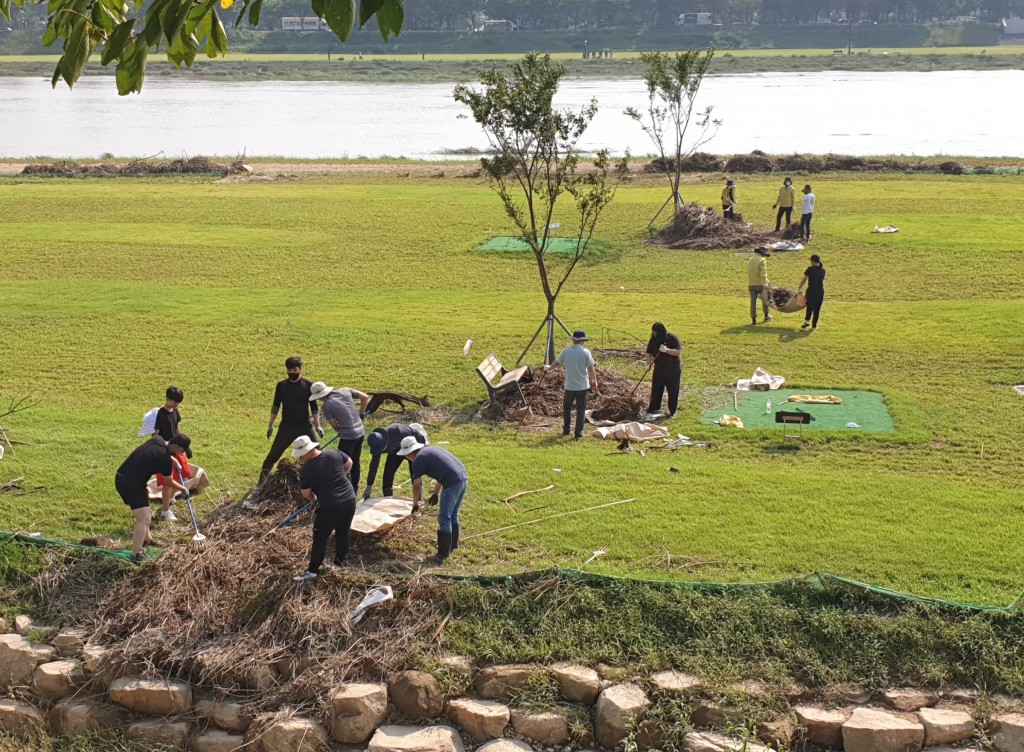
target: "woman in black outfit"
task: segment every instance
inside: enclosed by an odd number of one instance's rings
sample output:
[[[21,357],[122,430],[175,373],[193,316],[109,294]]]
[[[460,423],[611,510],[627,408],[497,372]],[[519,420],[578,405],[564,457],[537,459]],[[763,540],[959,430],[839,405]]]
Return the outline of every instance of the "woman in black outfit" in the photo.
[[[804,276],[799,286],[801,292],[807,285],[806,300],[806,309],[805,320],[800,328],[813,326],[813,330],[817,330],[820,312],[824,297],[824,282],[826,271],[818,254],[813,254],[810,258],[811,265],[805,271]]]

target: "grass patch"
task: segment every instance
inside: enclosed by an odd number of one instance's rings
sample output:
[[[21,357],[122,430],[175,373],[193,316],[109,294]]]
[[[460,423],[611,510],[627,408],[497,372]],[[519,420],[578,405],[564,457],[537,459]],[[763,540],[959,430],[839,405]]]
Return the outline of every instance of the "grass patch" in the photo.
[[[578,566],[600,548],[609,552],[587,567],[608,574],[729,581],[773,580],[820,570],[927,596],[1003,605],[1019,596],[1024,574],[1012,521],[1020,514],[1021,441],[1014,419],[1021,401],[1009,388],[1024,372],[1018,216],[1024,209],[1019,176],[814,175],[819,204],[814,251],[822,255],[829,273],[821,332],[796,338],[799,314],[747,329],[746,259],[732,253],[665,251],[640,244],[643,229],[666,196],[657,178],[638,178],[619,190],[600,235],[617,253],[579,268],[559,307],[565,323],[589,331],[596,347],[631,345],[658,319],[683,338],[685,392],[670,431],[719,441],[720,450],[612,456],[610,444],[564,444],[558,438],[459,420],[429,426],[470,467],[471,487],[464,509],[467,534],[632,496],[639,502],[473,539],[452,563],[462,571],[498,572],[549,565]],[[473,369],[488,351],[514,360],[544,314],[532,256],[472,251],[487,238],[511,232],[496,199],[482,181],[370,172],[277,183],[219,184],[207,181],[0,179],[0,216],[6,241],[0,263],[0,398],[31,392],[42,404],[3,421],[12,438],[31,443],[4,458],[0,475],[47,487],[43,494],[0,497],[8,526],[74,540],[89,535],[128,536],[130,516],[113,491],[113,472],[134,445],[141,417],[173,382],[184,387],[183,424],[214,484],[200,499],[200,514],[249,490],[268,445],[264,433],[272,390],[288,355],[303,354],[309,377],[365,389],[401,389],[464,414],[486,396]],[[798,458],[765,453],[778,439],[755,432],[722,433],[700,425],[704,387],[749,375],[758,364],[797,383],[882,391],[896,427],[889,435],[809,435]],[[779,178],[743,178],[744,215],[767,225]],[[785,254],[769,261],[772,282],[793,287],[806,267],[806,254]],[[683,196],[714,206],[721,181],[694,175]],[[494,500],[551,483],[558,491],[512,509]],[[691,572],[657,563],[664,549],[710,563]],[[618,359],[605,363],[639,379],[643,366]],[[902,228],[896,236],[871,235],[872,226],[893,222]],[[166,538],[184,534],[184,523],[157,531]],[[980,215],[977,206],[1000,206],[1000,216]]]

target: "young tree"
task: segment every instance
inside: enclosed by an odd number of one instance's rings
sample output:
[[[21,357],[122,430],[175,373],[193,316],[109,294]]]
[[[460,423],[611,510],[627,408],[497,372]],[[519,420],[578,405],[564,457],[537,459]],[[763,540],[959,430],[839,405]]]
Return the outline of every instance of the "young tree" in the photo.
[[[715,52],[714,46],[705,50],[694,50],[673,54],[659,52],[643,53],[639,56],[646,67],[644,78],[648,93],[648,104],[644,113],[632,107],[625,109],[625,114],[637,122],[656,147],[670,187],[670,196],[652,220],[652,225],[670,201],[674,201],[676,210],[684,204],[679,189],[682,172],[682,160],[691,156],[716,135],[722,121],[712,118],[713,107],[709,106],[695,113],[695,102],[701,85]],[[691,123],[696,127],[696,132],[690,131]]]
[[[556,324],[570,333],[555,311],[557,299],[575,268],[584,256],[600,216],[614,196],[615,186],[611,177],[612,167],[606,150],[598,151],[592,169],[580,170],[577,144],[598,110],[594,99],[579,110],[555,109],[552,103],[565,69],[545,54],[530,53],[503,73],[495,68],[480,71],[482,91],[463,84],[454,89],[455,100],[470,107],[474,118],[483,128],[496,156],[480,160],[519,236],[533,252],[547,305],[547,315],[518,360],[522,361],[542,330],[546,329],[545,364],[554,362],[554,333]],[[556,205],[565,193],[575,202],[576,252],[562,263],[548,257]]]
[[[179,67],[192,65],[201,48],[209,58],[227,54],[227,33],[217,8],[227,10],[236,5],[236,0],[78,0],[0,0],[0,18],[11,18],[12,6],[22,7],[46,2],[49,15],[42,41],[46,47],[63,38],[63,51],[52,78],[53,87],[62,79],[72,88],[97,47],[102,45],[101,65],[116,63],[116,83],[119,94],[140,93],[149,53],[164,44],[167,60]],[[332,31],[344,42],[358,22],[360,29],[374,17],[384,40],[399,33],[404,19],[403,0],[310,0],[312,13],[325,20]],[[245,21],[257,26],[264,0],[238,0],[235,21],[236,28]]]

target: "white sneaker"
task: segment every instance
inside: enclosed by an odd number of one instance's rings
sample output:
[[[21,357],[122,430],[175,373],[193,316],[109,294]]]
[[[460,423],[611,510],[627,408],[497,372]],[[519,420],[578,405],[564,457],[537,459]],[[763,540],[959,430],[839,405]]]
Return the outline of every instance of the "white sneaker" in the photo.
[[[293,581],[298,582],[303,582],[311,580],[317,578],[318,575],[315,573],[307,570],[301,574],[293,577]]]
[[[167,521],[174,522],[178,521],[178,518],[173,511],[169,510],[163,510],[160,515],[160,519]]]
[[[818,330],[818,326],[814,326],[812,329],[812,331],[816,331]]]

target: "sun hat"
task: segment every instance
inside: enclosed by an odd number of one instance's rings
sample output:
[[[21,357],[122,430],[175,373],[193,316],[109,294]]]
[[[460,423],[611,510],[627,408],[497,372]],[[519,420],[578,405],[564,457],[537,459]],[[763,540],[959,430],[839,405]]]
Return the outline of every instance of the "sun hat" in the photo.
[[[325,382],[319,381],[312,384],[311,389],[311,395],[308,401],[313,401],[324,398],[332,392],[334,388],[325,384]]]
[[[755,253],[766,257],[770,257],[771,253],[769,248],[766,246],[761,246],[754,249]]]
[[[297,438],[293,443],[293,450],[291,456],[297,459],[304,456],[313,450],[319,448],[321,444],[304,435]]]
[[[418,422],[414,422],[409,424],[409,428],[417,434],[422,437],[424,445],[429,444],[428,433],[426,429]]]
[[[586,334],[584,330],[575,330],[571,336],[571,340],[575,342],[587,341],[589,339]]]
[[[418,451],[426,446],[426,445],[417,441],[416,437],[410,437],[412,436],[403,438],[400,448],[397,454],[400,456],[406,456],[411,453]]]

